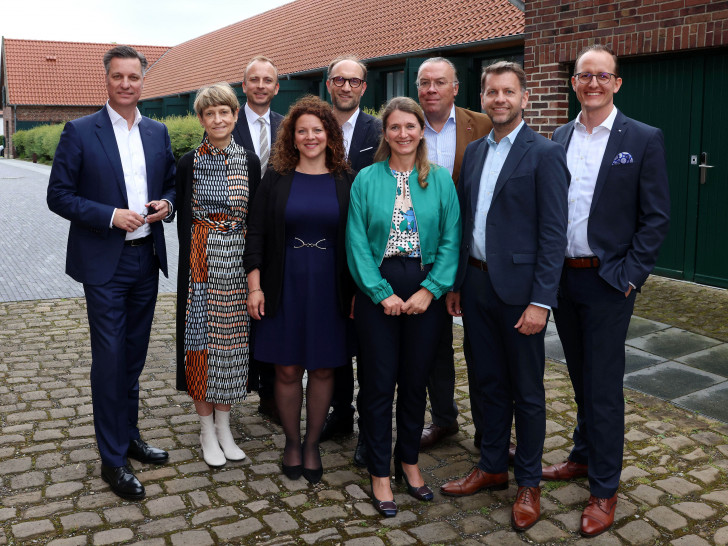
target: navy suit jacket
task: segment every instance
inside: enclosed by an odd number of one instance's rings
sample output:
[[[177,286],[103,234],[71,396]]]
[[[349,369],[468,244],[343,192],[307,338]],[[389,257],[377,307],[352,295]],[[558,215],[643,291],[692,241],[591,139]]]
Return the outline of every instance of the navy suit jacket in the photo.
[[[569,176],[564,149],[524,125],[516,137],[497,180],[486,222],[486,262],[493,287],[501,300],[508,305],[527,305],[532,302],[555,307],[558,286],[566,248],[567,202]],[[464,154],[457,191],[460,200],[463,234],[458,272],[453,290],[459,291],[464,279],[470,253],[481,175],[489,148],[486,136],[469,144]]]
[[[238,120],[235,125],[232,135],[236,143],[246,149],[255,153],[255,148],[253,143],[244,109],[242,106],[239,112]],[[277,136],[278,129],[283,118],[283,116],[271,110],[270,115],[271,136],[270,140],[272,153],[272,148]]]
[[[351,144],[349,150],[348,159],[353,170],[357,172],[373,163],[373,157],[379,145],[382,134],[382,124],[381,120],[362,111],[360,111],[355,125]]]
[[[670,205],[664,142],[662,131],[627,117],[618,111],[606,148],[598,175],[591,205],[587,233],[589,247],[600,260],[599,275],[618,291],[627,292],[630,282],[638,289],[643,285],[656,262],[659,249],[668,231]],[[567,148],[574,130],[574,120],[554,131],[552,139]],[[613,164],[616,156],[624,152],[630,154],[633,162]]]
[[[61,136],[54,158],[47,194],[49,209],[70,221],[66,266],[66,273],[79,282],[95,285],[105,284],[112,278],[123,249],[126,232],[116,227],[109,227],[114,209],[128,209],[127,194],[120,156],[111,122],[107,110],[105,106],[98,112],[67,123]],[[165,199],[175,204],[175,162],[167,129],[159,122],[143,117],[138,125],[145,155],[147,178],[148,201]],[[167,275],[166,246],[161,222],[153,222],[150,226],[161,270]]]

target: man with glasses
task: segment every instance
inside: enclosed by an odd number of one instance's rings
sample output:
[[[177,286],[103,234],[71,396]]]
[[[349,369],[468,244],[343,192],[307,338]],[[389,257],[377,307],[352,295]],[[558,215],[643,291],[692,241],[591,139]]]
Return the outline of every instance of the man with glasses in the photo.
[[[591,496],[581,518],[581,534],[590,537],[603,533],[613,525],[622,464],[624,435],[623,377],[625,370],[624,345],[636,294],[653,268],[669,225],[669,194],[663,137],[660,130],[626,117],[614,105],[613,99],[623,83],[618,70],[618,59],[608,47],[598,44],[586,48],[578,56],[571,82],[582,109],[575,120],[554,131],[553,140],[565,146],[570,174],[569,201],[566,255],[554,317],[563,348],[577,403],[577,422],[573,437],[574,445],[567,461],[543,468],[544,480],[566,480],[588,476]]]
[[[455,106],[454,102],[459,89],[456,69],[452,62],[442,57],[432,57],[420,64],[417,78],[418,98],[425,115],[425,137],[430,161],[448,169],[457,185],[464,153],[468,144],[488,134],[493,126],[488,116]],[[420,448],[425,449],[434,446],[444,438],[458,432],[457,416],[458,412],[454,397],[455,378],[452,327],[452,316],[443,321],[444,326],[438,352],[428,380],[428,394],[430,399],[432,422],[423,429]],[[480,429],[481,418],[478,404],[470,396],[476,432]]]
[[[355,56],[344,56],[333,60],[328,67],[326,85],[332,100],[333,114],[342,128],[347,157],[354,171],[358,171],[372,164],[382,133],[381,120],[360,110],[359,105],[366,88],[367,67]],[[331,404],[333,410],[328,416],[321,435],[321,441],[325,441],[338,434],[350,434],[353,430],[354,408],[352,404],[354,391],[353,366],[350,364],[335,369],[334,391]],[[360,434],[353,460],[359,466],[366,466],[366,451]]]
[[[101,458],[101,476],[115,494],[128,500],[139,500],[145,497],[145,488],[134,474],[127,457],[143,463],[163,464],[168,460],[167,452],[150,446],[141,439],[137,424],[139,405],[139,378],[144,366],[157,296],[159,269],[167,276],[167,257],[161,220],[170,219],[175,198],[175,162],[167,129],[163,124],[142,116],[137,108],[147,64],[146,58],[129,46],[118,46],[106,52],[103,59],[108,102],[96,113],[67,123],[58,144],[49,181],[47,200],[50,210],[70,221],[66,267],[66,273],[83,285],[87,308],[92,358],[90,376],[95,434]]]
[[[246,102],[242,110],[245,115],[239,116],[232,135],[237,144],[257,154],[261,163],[261,177],[265,172],[283,115],[270,110],[270,104],[279,91],[278,71],[272,60],[263,56],[257,56],[252,59],[245,68],[242,86],[246,96]],[[272,364],[255,361],[252,368],[254,379],[258,381],[259,404],[258,412],[269,417],[276,423],[280,423],[274,397],[275,370]]]

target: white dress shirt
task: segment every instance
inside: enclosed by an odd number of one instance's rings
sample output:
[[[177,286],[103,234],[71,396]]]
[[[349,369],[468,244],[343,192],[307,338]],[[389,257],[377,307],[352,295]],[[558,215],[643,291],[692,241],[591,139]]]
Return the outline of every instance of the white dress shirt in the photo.
[[[596,182],[608,141],[617,113],[615,106],[608,117],[589,134],[581,121],[582,117],[581,111],[574,122],[574,129],[567,152],[567,162],[571,177],[568,194],[568,216],[566,257],[582,257],[593,256],[594,252],[589,248],[587,233],[589,216]]]
[[[426,141],[429,161],[448,169],[451,176],[454,168],[456,145],[456,131],[455,106],[453,105],[449,116],[443,128],[438,132],[433,129],[425,116],[425,125],[424,134]]]
[[[360,110],[361,109],[357,108],[350,118],[341,126],[343,134],[344,143],[346,156],[348,159],[355,126],[357,121]]]
[[[143,215],[147,214],[145,205],[148,201],[148,194],[146,164],[144,151],[139,129],[139,124],[142,118],[138,109],[135,110],[135,118],[130,130],[127,121],[110,106],[107,101],[106,107],[112,124],[118,150],[120,155],[127,195],[128,209]],[[131,233],[126,232],[126,241],[145,237],[151,234],[151,230],[148,224],[144,224]],[[110,227],[113,226],[113,212]]]
[[[269,148],[272,152],[270,117],[270,109],[267,110],[265,114],[261,116],[250,109],[246,101],[243,109],[245,114],[254,148],[255,154],[260,158],[260,125],[258,121],[259,117],[263,117],[267,127],[267,131]]]

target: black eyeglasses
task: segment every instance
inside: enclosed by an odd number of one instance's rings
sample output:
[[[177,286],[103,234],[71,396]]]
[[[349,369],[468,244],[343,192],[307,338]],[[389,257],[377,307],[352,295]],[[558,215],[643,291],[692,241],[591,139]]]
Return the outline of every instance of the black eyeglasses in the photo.
[[[363,80],[359,78],[345,78],[340,76],[329,78],[337,87],[343,87],[347,81],[352,88],[357,88],[361,86],[363,82]]]
[[[603,72],[595,74],[588,72],[582,72],[574,74],[574,78],[578,81],[583,84],[589,84],[595,76],[598,83],[604,85],[610,82],[612,77],[617,78],[616,74]]]

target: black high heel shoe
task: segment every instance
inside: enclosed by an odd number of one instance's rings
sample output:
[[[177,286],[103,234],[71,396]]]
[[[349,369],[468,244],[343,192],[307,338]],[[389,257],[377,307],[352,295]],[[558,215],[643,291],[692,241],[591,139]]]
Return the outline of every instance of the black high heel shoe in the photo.
[[[372,504],[377,511],[384,517],[394,517],[397,515],[398,509],[396,504],[394,500],[390,501],[381,501],[377,499],[374,493],[373,484],[373,480],[370,473],[370,478],[371,496]]]
[[[287,465],[283,463],[283,459],[282,457],[281,462],[282,473],[288,478],[292,480],[297,480],[302,476],[303,472],[303,464],[293,465]],[[303,458],[303,454],[301,451],[301,461]]]
[[[302,466],[302,474],[305,479],[310,483],[314,485],[320,482],[323,474],[323,467],[322,464],[319,468],[313,469],[306,468],[305,466]],[[307,438],[307,434],[304,438],[304,445],[306,444]],[[320,458],[320,450],[317,445],[317,449],[319,449],[319,460]],[[303,452],[302,454],[302,460],[303,458]]]
[[[416,488],[410,485],[406,474],[403,470],[401,461],[396,458],[394,462],[395,470],[395,481],[398,481],[403,478],[409,495],[420,501],[432,501],[434,497],[434,493],[426,484]]]

